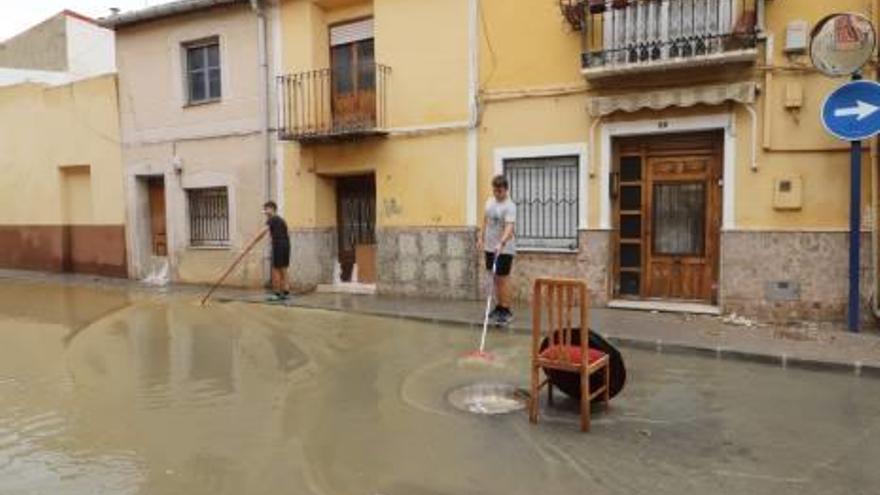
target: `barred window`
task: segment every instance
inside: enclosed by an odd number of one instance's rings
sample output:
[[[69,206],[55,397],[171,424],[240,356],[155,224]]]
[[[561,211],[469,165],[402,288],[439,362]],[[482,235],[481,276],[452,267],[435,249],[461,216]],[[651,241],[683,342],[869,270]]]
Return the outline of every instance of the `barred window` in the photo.
[[[225,187],[212,188],[192,189],[187,190],[189,206],[190,232],[190,242],[192,246],[225,246],[229,244],[229,218],[228,193]]]
[[[579,157],[575,155],[545,157],[508,159],[504,160],[504,172],[510,183],[510,195],[517,207],[516,238],[518,247],[537,249],[557,249],[576,250],[578,245],[577,231],[579,220],[578,216],[579,194]]]
[[[186,71],[186,81],[187,97],[190,104],[217,100],[221,98],[221,74],[219,40],[215,37],[185,45]]]

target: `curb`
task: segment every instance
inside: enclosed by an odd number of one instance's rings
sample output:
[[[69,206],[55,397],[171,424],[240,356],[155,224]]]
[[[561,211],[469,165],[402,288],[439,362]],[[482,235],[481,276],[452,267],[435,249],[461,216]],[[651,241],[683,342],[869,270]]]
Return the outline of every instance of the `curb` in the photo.
[[[880,364],[866,363],[859,361],[833,361],[778,354],[772,354],[725,347],[710,347],[671,341],[639,339],[639,338],[602,333],[609,341],[622,347],[673,354],[694,355],[709,358],[747,362],[809,371],[828,372],[880,379]],[[357,314],[387,318],[393,318],[435,324],[442,324],[481,328],[481,323],[466,319],[460,319],[355,308],[343,308],[325,305],[303,303],[296,300],[282,306]],[[97,281],[108,282],[111,287],[148,292],[155,292],[154,288],[133,284],[127,279],[118,279],[95,276],[75,276],[67,276],[60,283],[77,286],[93,286]],[[0,270],[0,279],[42,283],[59,281],[53,274],[15,270]],[[216,297],[217,301],[263,304],[263,301],[249,300],[233,294],[221,294]],[[510,332],[525,334],[529,333],[529,328],[514,324],[509,328]]]
[[[880,365],[863,363],[859,361],[833,361],[778,354],[770,354],[725,347],[717,347],[713,348],[680,342],[669,342],[661,340],[648,340],[603,333],[604,337],[616,345],[627,348],[645,350],[671,354],[690,355],[723,360],[737,361],[809,371],[849,374],[859,377],[880,378]],[[315,309],[379,317],[399,319],[436,324],[444,324],[476,328],[481,328],[481,323],[469,320],[400,313],[389,313],[385,311],[353,308],[344,308],[293,301],[285,307]],[[508,331],[523,334],[528,333],[528,328],[513,325]],[[225,300],[258,304],[263,303],[232,298],[224,298]]]

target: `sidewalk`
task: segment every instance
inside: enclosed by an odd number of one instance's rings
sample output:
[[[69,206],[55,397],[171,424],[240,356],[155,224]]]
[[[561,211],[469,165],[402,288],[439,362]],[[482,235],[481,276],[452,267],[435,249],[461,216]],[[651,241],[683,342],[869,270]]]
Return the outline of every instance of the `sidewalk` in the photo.
[[[743,321],[731,323],[730,318],[597,308],[591,311],[591,327],[622,347],[634,347],[667,352],[700,354],[716,358],[754,361],[768,364],[817,370],[829,370],[880,377],[880,335],[875,331],[854,334],[824,326],[789,327],[747,324]],[[360,295],[311,293],[293,298],[287,305],[293,307],[303,307],[433,322],[466,325],[478,328],[482,325],[484,302],[476,301],[442,300]],[[512,332],[530,333],[531,313],[528,307],[515,308],[516,320],[509,326]],[[226,290],[219,295],[220,299],[262,303],[264,295]]]
[[[755,361],[779,366],[843,372],[880,378],[880,333],[873,329],[856,335],[828,325],[796,327],[764,325],[748,325],[746,321],[729,322],[730,318],[596,308],[591,311],[591,327],[622,346],[654,350],[661,352],[698,354],[716,358]],[[360,295],[311,293],[294,297],[286,306],[320,309],[470,326],[478,329],[482,324],[485,301],[443,300]],[[51,274],[12,270],[0,270],[0,282],[4,279],[74,286],[99,287],[137,292],[199,296],[206,292],[202,286],[182,285],[160,288],[148,286],[136,281],[81,275]],[[263,304],[265,295],[262,291],[224,288],[217,291],[214,299]],[[531,314],[528,307],[514,308],[516,318],[509,330],[520,333],[530,333]]]

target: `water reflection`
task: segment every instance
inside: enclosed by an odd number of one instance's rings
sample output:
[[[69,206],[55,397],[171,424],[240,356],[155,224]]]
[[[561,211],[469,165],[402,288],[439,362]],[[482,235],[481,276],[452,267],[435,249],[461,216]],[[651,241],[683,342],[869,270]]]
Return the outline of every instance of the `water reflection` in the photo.
[[[490,417],[459,412],[446,401],[448,390],[480,381],[524,386],[528,379],[528,338],[494,333],[491,342],[499,366],[479,370],[458,366],[460,355],[472,349],[476,335],[467,329],[351,315],[231,303],[202,308],[194,301],[174,297],[113,301],[93,292],[56,294],[44,287],[16,286],[13,297],[40,306],[40,297],[95,306],[42,314],[36,309],[0,307],[0,494],[306,494],[327,495],[510,494],[615,493],[781,493],[777,479],[801,493],[806,478],[817,492],[852,492],[880,484],[880,473],[868,462],[880,455],[878,381],[644,352],[627,352],[632,376],[626,392],[613,402],[611,412],[595,417],[592,434],[580,435],[574,408],[544,409],[540,426],[530,426],[522,413]],[[804,475],[804,466],[819,466],[828,459],[844,459],[833,469]],[[65,343],[71,324],[89,314],[96,318]]]

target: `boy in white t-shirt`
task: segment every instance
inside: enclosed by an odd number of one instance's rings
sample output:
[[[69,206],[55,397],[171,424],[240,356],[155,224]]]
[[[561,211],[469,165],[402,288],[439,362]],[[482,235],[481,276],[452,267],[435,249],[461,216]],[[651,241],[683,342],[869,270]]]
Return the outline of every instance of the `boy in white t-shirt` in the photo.
[[[489,316],[498,324],[504,325],[509,323],[513,317],[510,307],[508,288],[508,281],[516,251],[514,231],[516,220],[516,206],[509,196],[509,184],[507,178],[501,174],[492,179],[493,196],[488,200],[485,206],[485,212],[482,232],[478,232],[478,249],[484,252],[486,269],[491,271],[495,264],[495,275],[494,280],[497,305]]]

